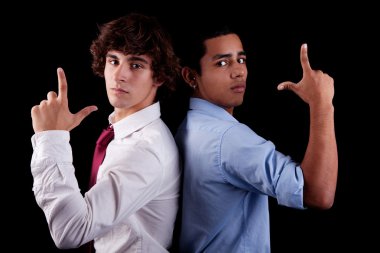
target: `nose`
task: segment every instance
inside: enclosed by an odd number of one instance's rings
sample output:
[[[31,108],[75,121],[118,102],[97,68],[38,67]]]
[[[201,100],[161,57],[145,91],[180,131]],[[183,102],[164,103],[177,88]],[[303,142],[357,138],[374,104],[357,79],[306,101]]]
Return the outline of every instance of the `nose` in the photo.
[[[115,81],[120,82],[126,82],[128,75],[128,67],[124,64],[120,64],[114,68],[114,72],[113,74]]]
[[[232,78],[241,78],[245,76],[247,72],[247,70],[246,65],[241,64],[237,63],[235,67],[234,67],[232,72],[231,74]]]

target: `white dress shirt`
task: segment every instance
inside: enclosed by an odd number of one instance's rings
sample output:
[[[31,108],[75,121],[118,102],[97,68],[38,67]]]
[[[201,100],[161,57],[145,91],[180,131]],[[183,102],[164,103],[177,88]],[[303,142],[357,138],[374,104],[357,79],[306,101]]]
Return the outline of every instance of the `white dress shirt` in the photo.
[[[31,162],[31,169],[34,180],[33,189],[37,203],[44,212],[48,223],[51,235],[58,248],[74,248],[94,239],[96,252],[167,252],[171,244],[175,219],[177,214],[180,183],[180,167],[177,147],[170,131],[160,117],[160,106],[158,102],[113,124],[115,137],[108,145],[105,158],[99,169],[96,184],[83,196],[80,191],[74,172],[72,152],[69,142],[70,136],[68,131],[55,130],[40,132],[32,136],[33,154]],[[113,114],[108,118],[112,125]]]

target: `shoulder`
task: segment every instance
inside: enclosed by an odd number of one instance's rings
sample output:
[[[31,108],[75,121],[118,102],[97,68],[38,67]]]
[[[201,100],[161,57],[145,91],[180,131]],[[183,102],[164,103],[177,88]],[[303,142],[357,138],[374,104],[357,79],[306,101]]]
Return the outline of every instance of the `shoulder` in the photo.
[[[149,124],[141,130],[139,137],[138,146],[146,148],[152,151],[161,153],[164,152],[176,152],[177,147],[176,146],[173,135],[167,125],[160,119],[156,119]]]
[[[231,144],[236,145],[244,145],[244,143],[249,143],[252,145],[257,144],[261,144],[265,142],[267,142],[267,140],[260,136],[254,131],[251,128],[244,124],[240,123],[233,123],[235,124],[230,124],[224,131],[223,138],[223,142],[228,144],[231,145]]]

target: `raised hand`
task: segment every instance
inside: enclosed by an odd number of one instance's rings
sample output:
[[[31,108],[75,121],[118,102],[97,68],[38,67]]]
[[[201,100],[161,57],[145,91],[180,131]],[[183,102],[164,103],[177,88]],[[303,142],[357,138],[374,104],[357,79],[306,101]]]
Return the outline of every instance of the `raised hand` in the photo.
[[[328,74],[324,73],[320,70],[313,70],[310,65],[308,57],[307,48],[307,44],[302,44],[300,52],[300,58],[301,64],[303,71],[303,75],[302,80],[296,83],[290,81],[282,82],[277,86],[278,90],[291,90],[297,94],[300,98],[311,106],[318,105],[331,104],[334,94],[334,80]]]
[[[304,192],[304,205],[323,209],[327,209],[331,207],[334,201],[337,178],[338,164],[337,146],[336,143],[334,125],[334,107],[332,101],[334,94],[334,80],[328,75],[319,70],[313,70],[310,66],[307,51],[307,44],[302,44],[301,49],[300,58],[303,71],[303,78],[297,83],[287,81],[279,84],[277,88],[280,90],[288,89],[294,92],[309,105],[310,111],[310,128],[308,145],[303,159],[301,165],[305,181]]]
[[[66,78],[64,72],[62,68],[57,68],[58,82],[58,90],[59,88],[58,96],[55,91],[50,91],[47,95],[47,100],[41,101],[39,105],[33,106],[31,110],[32,123],[33,127],[35,133],[48,130],[65,130],[69,131],[71,130],[80,124],[82,120],[86,117],[92,112],[97,110],[97,106],[88,106],[84,108],[78,112],[74,114],[71,113],[68,106],[67,91],[67,83]]]

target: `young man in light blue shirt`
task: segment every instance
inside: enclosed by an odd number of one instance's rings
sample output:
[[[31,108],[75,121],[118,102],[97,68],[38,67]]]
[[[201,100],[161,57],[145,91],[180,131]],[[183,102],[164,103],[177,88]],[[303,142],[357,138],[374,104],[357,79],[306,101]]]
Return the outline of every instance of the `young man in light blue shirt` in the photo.
[[[302,162],[298,163],[291,158],[277,151],[273,143],[259,136],[251,129],[233,117],[234,108],[242,104],[247,82],[246,54],[239,36],[230,30],[226,29],[207,34],[198,33],[187,38],[194,43],[186,48],[192,52],[182,55],[183,64],[182,75],[187,84],[193,89],[189,110],[176,135],[176,140],[184,160],[184,174],[180,248],[182,253],[211,252],[270,252],[270,241],[268,196],[275,197],[280,205],[301,209],[308,207],[327,209],[333,205],[337,179],[338,161],[334,125],[334,107],[332,102],[334,93],[334,79],[321,71],[312,69],[309,63],[306,44],[301,45],[300,58],[303,74],[302,78],[297,84],[289,81],[278,84],[278,89],[294,91],[310,107],[310,132],[308,145]]]

